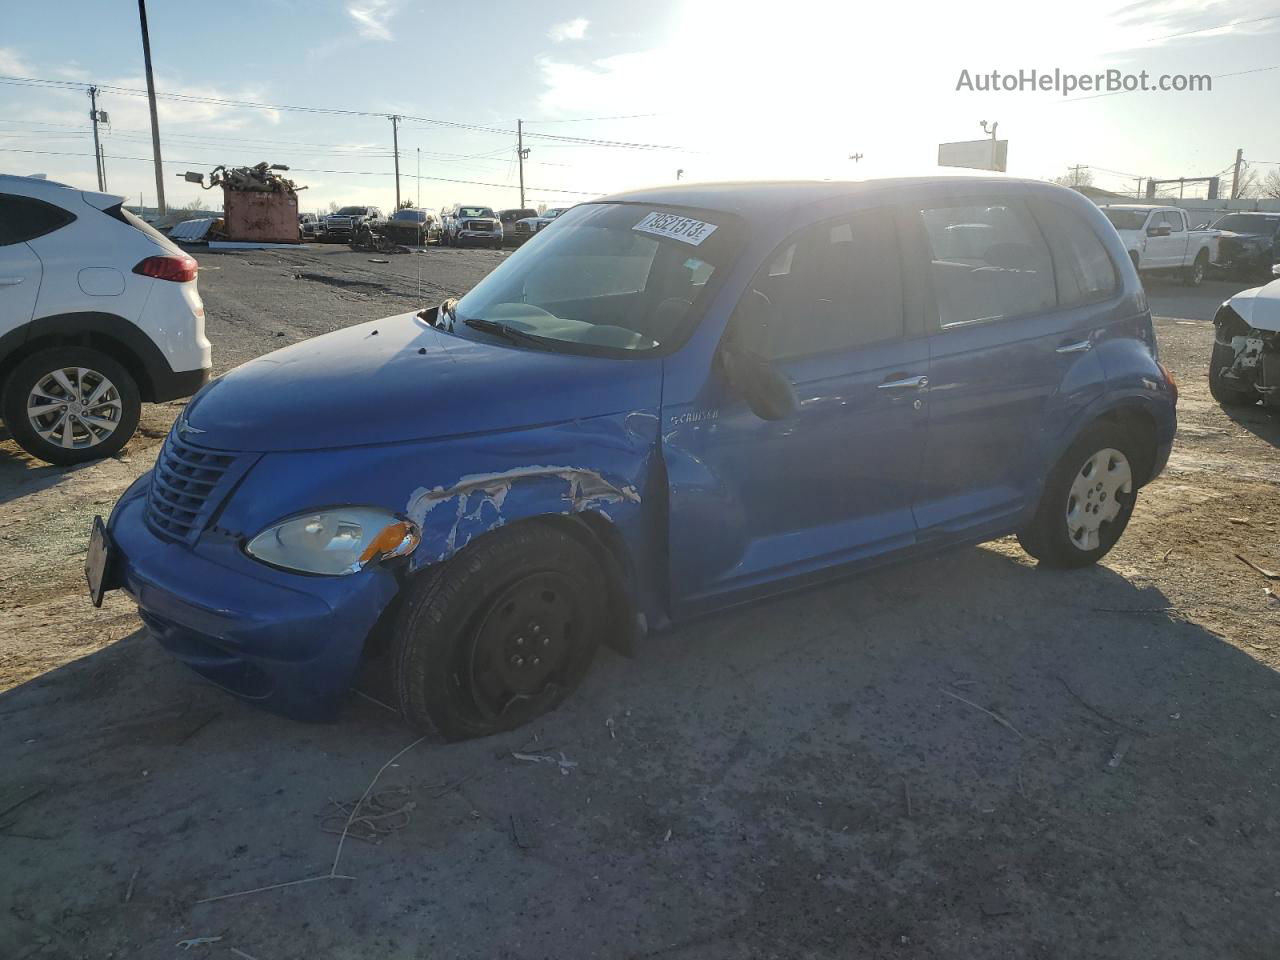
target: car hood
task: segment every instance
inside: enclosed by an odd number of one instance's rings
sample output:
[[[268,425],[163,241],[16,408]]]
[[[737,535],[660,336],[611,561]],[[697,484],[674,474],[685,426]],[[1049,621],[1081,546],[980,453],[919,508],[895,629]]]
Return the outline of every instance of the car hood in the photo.
[[[1280,279],[1262,286],[1249,289],[1236,294],[1227,301],[1229,305],[1251,329],[1266,331],[1280,331]]]
[[[387,443],[512,430],[658,406],[662,365],[657,359],[623,359],[555,353],[467,339],[434,328],[410,313],[347,328],[287,347],[242,365],[209,384],[190,402],[179,425],[188,441],[213,449],[243,451],[290,451]]]
[[[1241,232],[1222,230],[1219,233],[1220,238],[1249,241],[1263,241],[1270,242],[1272,239],[1272,235],[1267,233]]]

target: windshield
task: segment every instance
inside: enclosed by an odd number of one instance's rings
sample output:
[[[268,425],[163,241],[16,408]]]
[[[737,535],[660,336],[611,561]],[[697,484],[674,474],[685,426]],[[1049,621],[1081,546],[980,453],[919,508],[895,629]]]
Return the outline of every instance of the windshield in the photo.
[[[531,209],[518,209],[516,210],[505,210],[500,212],[500,219],[505,222],[518,220],[537,216],[536,211]]]
[[[1149,215],[1149,211],[1145,210],[1119,209],[1103,209],[1102,212],[1117,230],[1132,230],[1141,228]]]
[[[368,208],[361,206],[347,206],[338,210],[336,215],[343,216],[350,216],[365,215]]]
[[[532,345],[579,352],[644,351],[678,344],[687,334],[712,276],[725,272],[738,252],[740,229],[731,215],[628,204],[589,204],[569,210],[555,230],[542,233],[522,247],[455,305],[456,330],[471,320],[489,328],[495,323],[535,341]]]
[[[458,216],[462,218],[494,218],[494,214],[491,208],[483,207],[459,207]]]
[[[1280,226],[1280,217],[1269,217],[1256,214],[1230,214],[1219,219],[1213,224],[1214,228],[1238,233],[1273,234]]]
[[[423,222],[426,218],[426,215],[424,211],[405,209],[396,212],[393,216],[394,220]]]

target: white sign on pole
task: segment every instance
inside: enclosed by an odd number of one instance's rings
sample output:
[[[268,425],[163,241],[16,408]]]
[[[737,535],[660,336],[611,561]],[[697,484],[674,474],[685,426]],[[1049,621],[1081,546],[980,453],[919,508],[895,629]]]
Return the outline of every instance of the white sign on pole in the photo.
[[[938,165],[1005,172],[1007,168],[1007,156],[1008,140],[981,139],[977,140],[938,144]]]

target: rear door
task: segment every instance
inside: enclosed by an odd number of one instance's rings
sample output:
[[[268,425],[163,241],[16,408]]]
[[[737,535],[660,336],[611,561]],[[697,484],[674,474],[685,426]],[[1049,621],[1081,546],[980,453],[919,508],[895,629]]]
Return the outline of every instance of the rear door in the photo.
[[[663,447],[714,475],[723,503],[714,509],[674,488],[672,492],[669,535],[672,597],[677,604],[688,604],[912,545],[916,536],[910,506],[923,448],[925,417],[921,400],[927,365],[927,348],[919,328],[919,311],[904,307],[915,295],[905,290],[894,210],[879,208],[816,224],[785,240],[760,269],[731,320],[728,335],[736,335],[792,382],[800,404],[795,414],[774,422],[759,418],[741,400],[725,394],[715,397],[711,423],[703,412],[669,416]],[[710,549],[706,516],[717,511],[733,519],[729,548]]]
[[[74,217],[62,208],[28,197],[11,194],[0,194],[0,338],[19,330],[33,318],[43,277],[43,268],[40,258],[27,242],[52,232],[72,221]]]
[[[1049,243],[1029,204],[1012,194],[950,200],[916,210],[934,303],[929,322],[928,436],[914,509],[921,539],[972,536],[986,530],[1002,531],[1035,497],[1038,486],[1037,448],[1068,373],[1092,350],[1092,311],[1079,305],[1080,296],[1057,287]],[[1114,271],[1107,260],[1110,290],[1117,290]],[[1044,208],[1044,215],[1057,218],[1057,203]]]

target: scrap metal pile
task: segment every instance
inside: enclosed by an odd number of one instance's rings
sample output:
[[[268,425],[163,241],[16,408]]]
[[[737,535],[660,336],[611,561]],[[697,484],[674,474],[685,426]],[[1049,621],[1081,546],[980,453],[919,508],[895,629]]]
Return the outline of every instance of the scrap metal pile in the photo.
[[[205,185],[203,174],[187,173],[184,177],[190,182],[200,183],[205,190],[220,186],[225,190],[266,193],[285,193],[294,194],[306,187],[299,187],[295,182],[280,175],[279,171],[286,171],[290,168],[285,165],[262,162],[253,166],[229,167],[222,165],[216,166],[209,175],[209,183]]]

